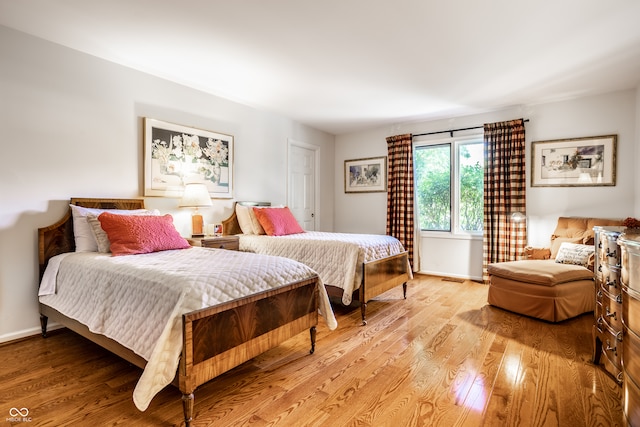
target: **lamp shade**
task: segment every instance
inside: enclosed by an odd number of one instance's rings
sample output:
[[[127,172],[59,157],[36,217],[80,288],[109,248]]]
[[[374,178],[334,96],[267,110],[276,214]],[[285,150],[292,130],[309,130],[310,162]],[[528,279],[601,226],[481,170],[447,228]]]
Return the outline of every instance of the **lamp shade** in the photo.
[[[526,216],[524,213],[520,212],[513,212],[511,215],[511,220],[514,222],[522,222],[526,220]]]
[[[181,207],[203,207],[212,206],[212,202],[207,188],[205,184],[195,183],[186,184],[182,198],[178,206]]]

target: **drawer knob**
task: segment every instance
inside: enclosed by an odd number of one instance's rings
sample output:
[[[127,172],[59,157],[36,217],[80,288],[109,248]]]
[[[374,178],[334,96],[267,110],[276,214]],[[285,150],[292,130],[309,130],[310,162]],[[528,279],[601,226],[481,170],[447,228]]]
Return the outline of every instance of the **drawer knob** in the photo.
[[[616,319],[616,312],[611,312],[609,311],[609,307],[606,307],[606,315],[604,316]]]
[[[617,349],[615,346],[613,347],[612,348],[608,340],[607,341],[607,345],[605,349],[606,351],[610,351],[616,355],[617,355]]]

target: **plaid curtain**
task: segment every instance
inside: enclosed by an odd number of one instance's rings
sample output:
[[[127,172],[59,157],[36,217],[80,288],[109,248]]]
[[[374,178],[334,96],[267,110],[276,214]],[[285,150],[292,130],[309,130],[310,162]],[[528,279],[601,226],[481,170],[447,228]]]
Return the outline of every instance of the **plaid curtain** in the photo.
[[[484,154],[485,158],[484,181],[484,225],[483,248],[483,281],[488,282],[487,266],[491,263],[509,261],[519,259],[527,243],[526,221],[522,222],[515,222],[510,219],[513,212],[520,212],[526,215],[525,127],[523,119],[484,125]]]
[[[398,239],[407,251],[410,262],[414,265],[414,222],[414,191],[412,134],[405,134],[386,138],[388,147],[388,179],[387,202],[387,215],[386,234]]]

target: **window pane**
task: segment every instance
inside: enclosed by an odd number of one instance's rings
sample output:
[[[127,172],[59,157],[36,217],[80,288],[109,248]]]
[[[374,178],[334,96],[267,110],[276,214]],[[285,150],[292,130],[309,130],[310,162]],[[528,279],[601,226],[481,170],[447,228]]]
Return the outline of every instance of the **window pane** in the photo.
[[[484,162],[484,146],[482,142],[474,142],[476,143],[462,144],[459,147],[459,213],[460,230],[474,232],[483,230],[483,208]]]
[[[418,147],[415,153],[416,193],[419,206],[419,223],[422,230],[451,231],[451,148],[450,144],[428,146]]]

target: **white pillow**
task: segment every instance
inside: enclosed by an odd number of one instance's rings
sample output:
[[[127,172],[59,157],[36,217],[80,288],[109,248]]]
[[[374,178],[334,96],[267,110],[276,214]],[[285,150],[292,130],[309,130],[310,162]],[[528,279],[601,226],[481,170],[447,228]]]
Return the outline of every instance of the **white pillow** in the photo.
[[[595,249],[594,245],[587,245],[564,242],[559,247],[555,260],[558,263],[580,265],[586,267],[588,267],[591,262],[591,258],[593,258],[595,254]]]
[[[115,214],[126,214],[130,215],[141,214],[153,215],[155,211],[150,211],[145,209],[129,210],[105,209],[87,208],[74,205],[70,205],[72,213],[75,245],[76,247],[76,252],[98,252],[98,245],[93,231],[86,218],[88,214],[98,215],[104,211],[108,211]],[[160,214],[156,209],[157,214]]]
[[[268,208],[268,206],[255,206],[249,208],[249,214],[253,231],[253,234],[260,235],[265,235],[266,233],[255,214],[254,208],[258,208],[260,209],[264,208]]]
[[[251,218],[252,208],[247,206],[239,205],[241,204],[236,204],[236,214],[238,222],[243,234],[254,234],[253,229]]]

